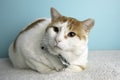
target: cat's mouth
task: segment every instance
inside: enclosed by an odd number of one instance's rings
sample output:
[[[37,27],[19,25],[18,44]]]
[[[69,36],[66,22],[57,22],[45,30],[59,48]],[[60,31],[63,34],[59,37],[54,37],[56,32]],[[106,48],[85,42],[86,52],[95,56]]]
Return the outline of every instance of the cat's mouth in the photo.
[[[53,47],[61,50],[64,50],[62,48],[56,45]]]

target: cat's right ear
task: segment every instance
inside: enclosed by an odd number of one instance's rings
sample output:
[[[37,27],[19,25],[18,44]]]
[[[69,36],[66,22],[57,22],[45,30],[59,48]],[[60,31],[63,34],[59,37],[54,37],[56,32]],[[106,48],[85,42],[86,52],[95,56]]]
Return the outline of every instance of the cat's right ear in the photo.
[[[91,29],[94,25],[95,21],[92,19],[90,18],[82,22],[84,23],[83,28],[87,33],[89,33]]]
[[[57,18],[61,16],[61,15],[55,8],[51,8],[51,15],[52,21],[56,20]]]

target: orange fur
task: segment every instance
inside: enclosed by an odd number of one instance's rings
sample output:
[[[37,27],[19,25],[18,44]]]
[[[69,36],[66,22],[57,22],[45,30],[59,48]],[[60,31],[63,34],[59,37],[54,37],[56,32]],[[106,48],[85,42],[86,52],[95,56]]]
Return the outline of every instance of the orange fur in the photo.
[[[53,25],[59,22],[63,23],[68,22],[68,26],[67,27],[69,28],[70,32],[75,32],[76,34],[79,38],[79,39],[84,40],[86,40],[87,32],[86,34],[83,28],[83,22],[81,21],[77,21],[79,20],[69,17],[61,16],[59,17],[55,20],[51,22],[51,24],[47,27],[50,28],[48,27],[53,27]],[[67,38],[67,36],[64,37]]]

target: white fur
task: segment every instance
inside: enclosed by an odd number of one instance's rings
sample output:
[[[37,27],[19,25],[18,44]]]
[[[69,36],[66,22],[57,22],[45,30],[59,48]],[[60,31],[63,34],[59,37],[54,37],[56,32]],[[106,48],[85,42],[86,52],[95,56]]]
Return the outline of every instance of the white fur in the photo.
[[[44,19],[46,20],[42,22],[37,24],[35,27],[23,33],[18,37],[16,47],[16,53],[13,49],[13,42],[11,45],[9,49],[9,56],[14,66],[14,67],[19,68],[30,68],[35,70],[41,73],[47,73],[54,72],[58,71],[63,70],[64,66],[60,60],[58,59],[57,55],[61,54],[71,65],[64,69],[64,70],[75,71],[79,71],[81,70],[79,66],[78,68],[79,65],[84,67],[86,66],[88,53],[87,42],[79,40],[77,37],[65,39],[64,36],[64,34],[69,32],[70,31],[66,28],[67,22],[65,23],[57,23],[53,26],[57,26],[60,28],[60,32],[57,34],[54,32],[52,28],[48,28],[47,32],[45,34],[45,30],[51,21],[50,19]],[[42,51],[41,46],[46,46],[48,49],[48,51],[43,50]],[[60,42],[58,43],[55,42],[58,41],[60,40]],[[58,47],[55,47],[56,46]]]
[[[87,41],[83,41],[78,38],[77,36],[73,38],[70,38],[66,39],[65,40],[64,35],[70,32],[66,26],[69,24],[67,22],[63,23],[59,23],[61,22],[55,24],[52,26],[56,26],[58,27],[60,31],[57,33],[52,30],[52,28],[49,29],[47,34],[46,35],[47,39],[48,37],[52,40],[46,39],[48,43],[47,45],[50,45],[47,47],[50,47],[48,48],[50,52],[51,53],[54,55],[58,55],[61,54],[69,63],[70,61],[71,66],[67,67],[70,68],[70,70],[77,71],[81,70],[80,69],[80,67],[76,70],[74,69],[72,69],[76,66],[81,66],[85,68],[86,67],[88,52],[88,46],[87,48],[88,38]],[[50,48],[51,47],[57,46],[55,45],[58,44],[56,45],[60,48],[54,47],[56,48]],[[60,41],[59,43],[55,43],[57,42],[55,41]]]

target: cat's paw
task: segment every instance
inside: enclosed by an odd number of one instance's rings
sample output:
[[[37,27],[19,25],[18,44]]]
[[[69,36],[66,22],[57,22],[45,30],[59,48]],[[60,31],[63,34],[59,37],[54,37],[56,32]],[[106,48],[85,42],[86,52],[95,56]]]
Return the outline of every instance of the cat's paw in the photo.
[[[54,70],[57,72],[61,71],[61,68],[59,67],[54,67],[53,71]]]
[[[86,68],[82,66],[70,66],[68,67],[63,69],[63,71],[72,72],[80,72],[84,70]]]

